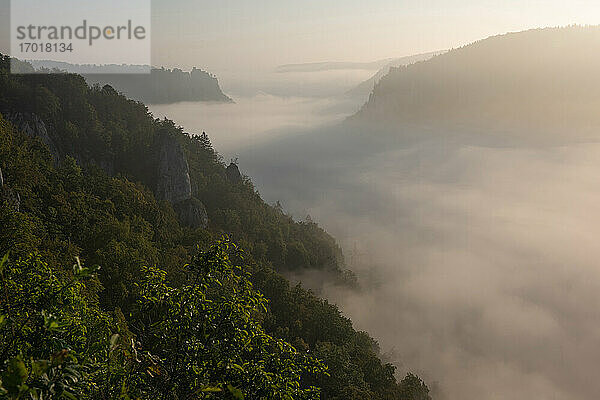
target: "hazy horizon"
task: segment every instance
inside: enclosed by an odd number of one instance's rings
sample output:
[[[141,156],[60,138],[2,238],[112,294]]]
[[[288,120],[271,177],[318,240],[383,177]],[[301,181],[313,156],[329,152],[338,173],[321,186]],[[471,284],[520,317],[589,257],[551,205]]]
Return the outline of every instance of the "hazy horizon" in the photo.
[[[181,0],[176,1],[154,0],[152,4],[152,61],[154,65],[184,68],[200,67],[218,75],[239,71],[263,71],[287,64],[322,62],[371,62],[458,47],[489,36],[534,28],[575,24],[597,24],[600,20],[600,4],[592,1],[577,0],[566,3],[556,0],[537,1],[497,0],[474,1],[466,0],[420,2],[416,0],[403,1],[381,0],[366,3],[355,0],[286,2],[267,0],[249,3],[242,0],[229,0],[217,3],[203,1]],[[8,30],[9,0],[0,0],[0,18],[2,29]],[[9,53],[8,35],[0,35],[0,52]]]

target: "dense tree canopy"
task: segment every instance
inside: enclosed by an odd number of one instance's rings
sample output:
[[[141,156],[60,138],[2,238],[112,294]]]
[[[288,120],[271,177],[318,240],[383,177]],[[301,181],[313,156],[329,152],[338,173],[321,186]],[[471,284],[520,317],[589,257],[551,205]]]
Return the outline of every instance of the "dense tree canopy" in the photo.
[[[78,398],[160,398],[164,399],[213,398],[318,399],[320,394],[317,388],[300,384],[302,375],[327,375],[324,365],[306,352],[300,352],[284,341],[268,335],[261,326],[261,317],[266,311],[266,300],[250,283],[247,271],[230,260],[232,244],[220,242],[210,250],[199,255],[185,268],[193,278],[186,284],[176,288],[168,285],[165,272],[157,268],[144,268],[134,289],[135,302],[126,321],[119,308],[111,313],[101,310],[97,301],[88,293],[94,290],[94,270],[75,264],[68,277],[61,277],[35,254],[13,262],[6,256],[0,265],[3,301],[0,305],[0,331],[2,359],[7,360],[0,382],[0,388],[5,396],[12,398],[27,396],[38,399],[53,397]]]

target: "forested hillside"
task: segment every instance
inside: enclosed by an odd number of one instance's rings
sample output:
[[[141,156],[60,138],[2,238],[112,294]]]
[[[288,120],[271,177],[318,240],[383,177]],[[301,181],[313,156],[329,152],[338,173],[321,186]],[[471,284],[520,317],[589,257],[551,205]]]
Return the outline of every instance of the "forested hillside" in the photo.
[[[375,86],[384,76],[388,74],[391,69],[412,64],[430,59],[435,56],[444,53],[440,51],[438,52],[432,52],[403,57],[389,61],[385,66],[377,71],[377,73],[370,78],[366,80],[347,92],[347,95],[364,97],[366,100]]]
[[[35,60],[23,68],[32,68],[36,70],[46,71],[55,70],[83,75],[90,85],[98,84],[102,86],[108,84],[128,97],[149,104],[164,104],[187,101],[228,102],[232,102],[231,98],[224,94],[219,84],[217,77],[201,69],[195,68],[188,72],[177,68],[172,69],[164,68],[151,68],[149,74],[146,67],[133,65],[129,66],[105,65],[89,65],[73,64],[48,60]],[[129,71],[125,73],[115,73],[124,69]]]
[[[570,27],[537,29],[491,37],[415,64],[392,69],[375,87],[367,103],[352,120],[397,127],[418,126],[430,128],[456,129],[462,131],[517,133],[521,137],[541,135],[547,138],[553,135],[579,139],[596,138],[600,120],[596,111],[600,105],[600,83],[597,72],[600,67],[600,56],[594,51],[600,41],[600,26],[571,26]]]
[[[216,77],[202,70],[195,68],[188,72],[177,69],[153,68],[150,74],[88,74],[84,76],[89,84],[109,84],[130,98],[138,100],[148,104],[164,104],[187,101],[233,102],[231,98],[224,94]]]
[[[143,104],[125,98],[109,86],[89,87],[82,76],[68,74],[15,76],[8,73],[9,57],[2,57],[0,73],[0,255],[6,254],[0,265],[0,398],[197,399],[205,398],[242,399],[428,399],[427,388],[414,374],[397,383],[393,366],[380,362],[377,343],[364,332],[357,332],[336,307],[299,286],[291,286],[280,272],[319,268],[339,285],[357,285],[354,276],[345,270],[342,252],[334,239],[312,221],[296,222],[279,207],[266,204],[234,163],[227,166],[212,147],[207,135],[189,136],[168,120],[155,120]]]

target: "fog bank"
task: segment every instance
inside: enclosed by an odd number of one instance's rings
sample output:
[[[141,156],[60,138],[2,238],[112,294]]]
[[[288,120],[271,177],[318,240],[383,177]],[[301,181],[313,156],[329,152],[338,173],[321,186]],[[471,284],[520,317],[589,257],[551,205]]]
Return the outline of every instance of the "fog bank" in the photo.
[[[414,370],[431,382],[437,381],[449,399],[488,400],[512,398],[593,399],[600,390],[600,384],[592,378],[600,351],[600,311],[600,270],[597,266],[600,250],[595,240],[600,233],[600,144],[525,145],[489,146],[462,138],[449,141],[441,132],[422,141],[390,141],[387,145],[375,144],[368,132],[319,132],[320,142],[310,133],[243,153],[242,167],[249,170],[267,199],[278,199],[300,218],[307,212],[342,242],[350,267],[360,275],[365,290],[359,294],[332,288],[325,291],[361,329],[367,330],[381,341],[383,350],[392,352],[400,373]]]
[[[358,110],[364,101],[362,95],[353,96],[345,94],[348,90],[375,74],[378,70],[331,70],[308,72],[293,72],[279,73],[274,70],[249,71],[245,74],[235,73],[230,76],[225,71],[220,79],[224,92],[233,97],[235,103],[185,102],[162,105],[149,105],[149,109],[157,117],[166,117],[173,120],[187,131],[194,134],[205,132],[209,135],[216,149],[227,157],[236,155],[242,149],[265,142],[270,139],[308,131],[315,128],[336,124]]]

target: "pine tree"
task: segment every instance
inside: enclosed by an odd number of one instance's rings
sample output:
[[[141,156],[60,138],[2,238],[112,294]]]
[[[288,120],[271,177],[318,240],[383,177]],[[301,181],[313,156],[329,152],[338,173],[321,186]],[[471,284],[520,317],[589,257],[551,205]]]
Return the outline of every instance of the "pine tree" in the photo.
[[[199,140],[199,141],[202,147],[207,150],[213,150],[212,144],[206,132],[204,132],[200,135]]]

